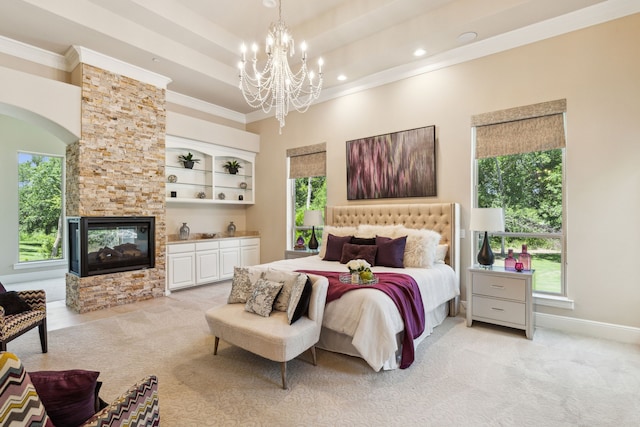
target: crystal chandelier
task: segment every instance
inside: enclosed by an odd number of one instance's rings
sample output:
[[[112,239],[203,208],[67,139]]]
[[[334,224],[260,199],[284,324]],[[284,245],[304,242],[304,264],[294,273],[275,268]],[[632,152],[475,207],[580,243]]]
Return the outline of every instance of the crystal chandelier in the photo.
[[[257,60],[258,45],[254,43],[251,49],[253,53],[251,61],[253,70],[251,76],[246,69],[247,46],[243,44],[241,49],[242,59],[239,65],[239,87],[247,103],[254,108],[260,107],[267,114],[275,106],[275,117],[279,122],[280,134],[285,123],[285,118],[291,107],[300,112],[305,112],[314,100],[318,98],[321,90],[323,79],[322,67],[323,63],[322,59],[318,59],[318,75],[316,80],[314,72],[307,69],[307,54],[305,41],[301,45],[301,66],[297,73],[293,73],[289,65],[287,56],[293,56],[295,51],[293,38],[282,19],[281,2],[279,2],[279,21],[271,24],[266,41],[265,51],[267,55],[267,61],[262,71],[258,71]]]

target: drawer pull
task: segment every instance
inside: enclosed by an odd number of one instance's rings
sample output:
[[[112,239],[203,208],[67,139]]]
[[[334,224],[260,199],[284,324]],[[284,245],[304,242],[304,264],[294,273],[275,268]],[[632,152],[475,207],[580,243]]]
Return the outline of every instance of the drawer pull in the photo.
[[[496,289],[504,289],[505,287],[501,285],[492,285],[489,287]]]
[[[503,312],[505,310],[501,308],[492,307],[491,309],[495,311],[499,311]]]

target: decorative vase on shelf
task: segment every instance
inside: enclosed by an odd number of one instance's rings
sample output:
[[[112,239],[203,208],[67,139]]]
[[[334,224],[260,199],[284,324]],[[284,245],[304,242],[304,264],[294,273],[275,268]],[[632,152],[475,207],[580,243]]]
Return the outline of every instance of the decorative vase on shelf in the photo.
[[[505,270],[509,270],[511,271],[515,270],[515,266],[516,262],[517,261],[513,255],[513,249],[508,249],[508,254],[504,261],[504,266]]]
[[[523,243],[522,248],[522,252],[520,255],[519,260],[522,264],[523,270],[526,271],[530,271],[531,269],[531,256],[527,251],[527,245]]]
[[[186,223],[183,223],[179,230],[179,236],[180,240],[186,240],[189,238],[190,230]]]
[[[235,234],[236,230],[236,225],[231,221],[227,228],[227,230],[228,234],[232,236]]]

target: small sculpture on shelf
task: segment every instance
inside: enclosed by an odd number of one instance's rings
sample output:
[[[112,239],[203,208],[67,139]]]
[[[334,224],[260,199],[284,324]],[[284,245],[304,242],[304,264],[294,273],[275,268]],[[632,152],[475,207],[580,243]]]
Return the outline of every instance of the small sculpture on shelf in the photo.
[[[235,160],[230,160],[223,164],[223,167],[231,174],[237,174],[237,173],[241,167],[242,167],[238,161],[234,159]]]
[[[179,155],[178,158],[179,162],[183,164],[184,167],[188,169],[192,169],[195,163],[199,163],[200,159],[194,158],[192,153],[190,152],[189,151],[187,155]]]

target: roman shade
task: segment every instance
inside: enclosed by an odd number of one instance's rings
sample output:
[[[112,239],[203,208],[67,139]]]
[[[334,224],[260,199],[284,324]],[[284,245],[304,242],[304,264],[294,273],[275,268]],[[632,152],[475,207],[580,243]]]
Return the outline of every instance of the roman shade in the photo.
[[[564,123],[564,114],[566,110],[566,99],[552,101],[476,115],[471,117],[471,125],[476,128],[476,158],[484,158],[525,153],[537,151],[543,151],[565,147],[566,143]]]
[[[326,142],[312,145],[289,149],[286,152],[287,157],[289,157],[289,179],[318,176],[326,176]]]

